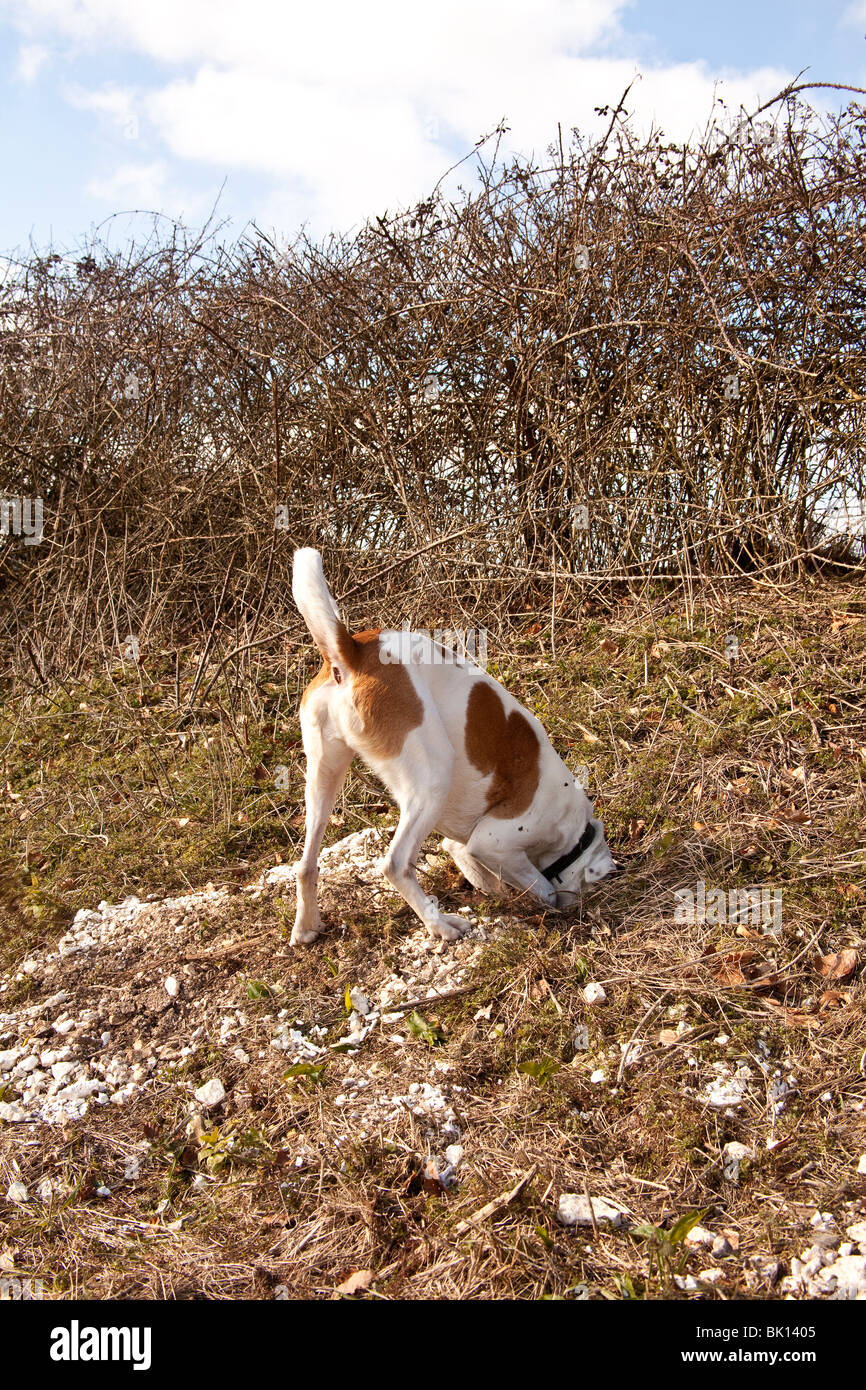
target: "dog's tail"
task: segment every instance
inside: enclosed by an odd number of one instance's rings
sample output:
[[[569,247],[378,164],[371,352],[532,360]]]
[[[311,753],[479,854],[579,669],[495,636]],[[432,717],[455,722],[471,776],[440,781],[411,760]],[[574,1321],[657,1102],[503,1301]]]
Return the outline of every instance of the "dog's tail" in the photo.
[[[345,626],[324,577],[321,554],[313,548],[303,548],[295,551],[293,563],[292,593],[296,604],[323,658],[333,666],[341,661],[352,668],[355,643]]]

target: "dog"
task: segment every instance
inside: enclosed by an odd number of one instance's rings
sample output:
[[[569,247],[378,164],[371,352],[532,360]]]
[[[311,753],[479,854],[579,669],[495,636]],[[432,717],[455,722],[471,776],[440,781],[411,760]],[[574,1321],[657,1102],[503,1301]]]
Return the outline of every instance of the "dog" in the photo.
[[[424,840],[434,829],[444,836],[442,846],[475,889],[497,896],[506,884],[548,907],[572,907],[583,889],[617,870],[602,827],[582,786],[554,750],[540,722],[474,662],[444,653],[427,634],[374,630],[349,635],[325,580],[320,552],[307,547],[294,552],[292,595],[324,661],[321,669],[302,694],[300,717],[306,764],[304,848],[296,869],[297,907],[291,945],[312,943],[322,930],[317,901],[318,856],[325,829],[352,759],[357,755],[376,773],[400,806],[399,824],[379,868],[435,939],[455,940],[468,929],[464,917],[441,912],[438,901],[424,892],[416,876],[416,863]]]

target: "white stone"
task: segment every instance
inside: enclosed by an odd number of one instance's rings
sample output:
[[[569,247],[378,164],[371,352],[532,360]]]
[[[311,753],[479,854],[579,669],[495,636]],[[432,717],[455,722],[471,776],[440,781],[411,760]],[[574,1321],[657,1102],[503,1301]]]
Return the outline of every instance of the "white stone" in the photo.
[[[593,1071],[590,1077],[591,1084],[602,1084],[606,1079],[606,1074],[603,1069],[598,1069]]]
[[[445,1157],[448,1163],[455,1168],[459,1165],[463,1158],[464,1154],[463,1146],[459,1144],[452,1144],[447,1147],[445,1151]]]
[[[167,994],[173,998],[177,996],[179,988],[177,977],[169,976],[164,980],[164,987]]]
[[[197,1089],[194,1093],[195,1099],[207,1108],[211,1108],[221,1103],[226,1097],[225,1087],[220,1079],[214,1078]]]
[[[813,1286],[818,1293],[828,1294],[834,1300],[851,1300],[866,1297],[866,1257],[849,1255],[840,1257],[820,1270],[814,1278]]]
[[[105,1083],[95,1080],[81,1079],[64,1088],[59,1094],[59,1098],[65,1099],[80,1100],[88,1098],[104,1088]]]
[[[853,1241],[862,1246],[866,1241],[866,1221],[861,1221],[850,1225],[846,1227],[846,1233]]]
[[[744,1101],[746,1090],[746,1084],[743,1078],[733,1077],[726,1080],[717,1078],[706,1085],[703,1098],[704,1103],[716,1109],[738,1108]]]
[[[835,1218],[831,1213],[816,1210],[810,1220],[810,1224],[814,1229],[826,1232],[835,1231],[837,1230]]]
[[[688,1233],[685,1238],[685,1243],[693,1247],[711,1249],[716,1238],[714,1233],[699,1225],[695,1225]]]
[[[593,1226],[593,1215],[597,1226],[621,1227],[628,1224],[628,1215],[622,1208],[603,1198],[589,1198],[581,1194],[564,1193],[560,1195],[556,1217],[562,1225]]]
[[[736,1183],[739,1179],[740,1166],[742,1161],[752,1156],[752,1151],[745,1145],[737,1141],[731,1141],[724,1146],[722,1153],[724,1178]]]
[[[691,1275],[684,1276],[678,1275],[674,1275],[674,1282],[676,1286],[683,1291],[692,1292],[700,1292],[703,1286],[695,1276]]]
[[[585,1002],[590,1006],[595,1006],[604,1004],[607,1000],[607,996],[605,991],[601,985],[594,982],[585,986],[582,993]]]
[[[354,1010],[360,1015],[365,1016],[370,1012],[371,1007],[369,999],[363,993],[360,989],[356,988],[350,991],[349,998]]]
[[[26,1203],[29,1199],[29,1195],[28,1190],[25,1184],[19,1181],[13,1181],[8,1188],[6,1194],[7,1201],[18,1204]]]

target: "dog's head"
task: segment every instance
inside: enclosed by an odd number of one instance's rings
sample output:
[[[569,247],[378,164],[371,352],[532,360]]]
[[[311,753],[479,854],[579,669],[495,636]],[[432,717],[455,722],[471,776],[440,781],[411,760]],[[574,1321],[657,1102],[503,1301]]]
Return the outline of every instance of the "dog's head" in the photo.
[[[547,867],[546,873],[556,893],[557,907],[570,908],[575,904],[584,888],[593,886],[618,869],[606,840],[602,821],[593,815],[591,806],[583,835],[588,836],[592,830],[592,836],[584,850],[571,862],[557,872],[555,864]]]

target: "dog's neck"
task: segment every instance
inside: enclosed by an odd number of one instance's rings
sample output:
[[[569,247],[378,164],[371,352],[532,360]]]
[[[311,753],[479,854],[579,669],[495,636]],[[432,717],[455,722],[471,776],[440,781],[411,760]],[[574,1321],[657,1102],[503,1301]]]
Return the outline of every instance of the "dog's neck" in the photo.
[[[575,846],[547,867],[542,869],[542,873],[551,882],[560,877],[564,871],[583,855],[593,842],[596,834],[596,825],[590,820],[587,824],[582,835]]]

